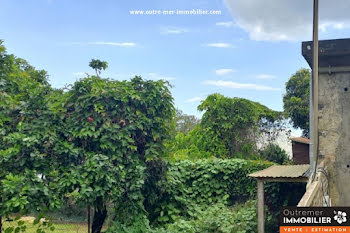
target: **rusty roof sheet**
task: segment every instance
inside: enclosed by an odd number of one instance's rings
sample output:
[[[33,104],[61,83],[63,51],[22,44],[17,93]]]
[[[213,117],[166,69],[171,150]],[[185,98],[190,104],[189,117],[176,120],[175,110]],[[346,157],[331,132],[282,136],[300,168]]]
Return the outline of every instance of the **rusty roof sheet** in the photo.
[[[302,137],[295,137],[290,139],[292,140],[292,141],[306,144],[310,144],[310,139]]]
[[[248,175],[248,176],[258,178],[293,178],[308,177],[310,165],[306,164],[304,165],[275,165],[260,171],[258,171]]]

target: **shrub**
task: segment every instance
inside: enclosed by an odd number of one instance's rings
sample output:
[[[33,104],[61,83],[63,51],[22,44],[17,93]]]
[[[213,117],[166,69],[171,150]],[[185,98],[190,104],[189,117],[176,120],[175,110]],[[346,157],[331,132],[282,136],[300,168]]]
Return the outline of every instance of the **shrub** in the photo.
[[[165,232],[172,233],[185,232],[196,233],[200,233],[204,232],[209,233],[253,233],[257,232],[257,222],[256,205],[256,201],[251,200],[242,205],[238,205],[233,208],[228,207],[223,203],[218,203],[214,205],[210,206],[204,210],[198,212],[195,217],[189,220],[180,219],[173,223],[168,225],[162,229],[153,230],[152,233],[161,233]]]
[[[260,157],[265,160],[266,160],[280,164],[290,164],[291,162],[285,150],[284,150],[277,145],[275,144],[269,144],[269,145],[264,148],[264,149],[260,151]]]
[[[241,226],[248,231],[240,231],[239,227],[232,232],[254,232],[255,225],[244,226],[245,222],[250,222],[246,219],[249,219],[256,224],[255,213],[255,206],[248,200],[256,198],[256,179],[247,176],[248,174],[272,166],[273,162],[236,159],[202,159],[194,161],[185,160],[177,162],[170,162],[167,167],[167,173],[165,179],[160,179],[156,186],[158,198],[147,206],[147,210],[151,226],[164,227],[168,225],[166,233],[174,229],[180,230],[177,232],[197,232],[196,229],[192,229],[191,221],[199,221],[200,217],[207,216],[209,209],[220,206],[225,206],[229,208],[234,206],[235,217],[235,221],[234,225]],[[279,211],[280,207],[288,205],[296,205],[305,191],[305,184],[277,183],[266,183],[265,188],[266,198],[265,202],[268,211],[266,228],[274,232],[278,227]],[[237,206],[247,201],[252,208],[246,211],[238,210]],[[224,215],[224,210],[216,212]],[[214,226],[216,226],[215,219],[213,219]],[[144,194],[145,198],[150,195]]]
[[[158,216],[153,224],[160,224],[171,223],[183,217],[194,217],[198,211],[202,208],[219,203],[224,203],[231,206],[238,202],[243,202],[255,196],[256,190],[256,179],[246,176],[255,171],[260,170],[273,165],[273,163],[262,161],[257,161],[238,159],[201,159],[203,160],[192,161],[186,160],[169,164],[166,180],[161,181],[161,187],[164,191],[154,207],[148,209],[153,209],[156,213],[149,213],[153,216]]]
[[[170,152],[170,159],[174,161],[189,160],[205,159],[207,158],[216,157],[220,158],[227,157],[228,152],[218,137],[214,135],[212,131],[202,128],[198,125],[186,135],[181,132],[177,133],[173,140],[168,143],[167,147]]]
[[[124,221],[119,221],[121,220],[117,219],[116,220],[111,227],[110,226],[106,232],[107,233],[151,233],[152,231],[149,225],[149,222],[146,216],[142,214],[138,214],[140,215],[130,216],[132,217],[132,221],[128,223]]]

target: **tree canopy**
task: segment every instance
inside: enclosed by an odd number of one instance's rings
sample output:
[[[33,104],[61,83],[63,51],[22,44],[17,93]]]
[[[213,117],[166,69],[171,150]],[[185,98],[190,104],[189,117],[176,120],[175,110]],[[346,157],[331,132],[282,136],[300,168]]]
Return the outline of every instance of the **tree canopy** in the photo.
[[[199,124],[200,122],[200,120],[196,117],[192,115],[188,115],[184,113],[181,110],[177,109],[176,108],[176,113],[175,118],[176,126],[175,131],[176,133],[181,132],[185,134],[189,133],[189,132],[195,128],[195,126]]]
[[[58,209],[65,201],[69,200],[84,207],[91,206],[94,211],[92,233],[100,232],[107,215],[111,213],[112,226],[107,231],[112,232],[167,232],[171,229],[198,229],[192,232],[217,232],[218,228],[232,229],[232,210],[228,206],[242,199],[254,197],[254,180],[245,174],[272,164],[261,161],[248,161],[247,159],[265,158],[278,162],[284,162],[286,154],[276,146],[267,148],[258,155],[256,140],[262,132],[269,132],[280,124],[281,113],[255,102],[241,98],[231,98],[218,94],[209,95],[197,108],[204,113],[201,121],[174,108],[168,81],[147,81],[138,76],[124,82],[100,77],[101,71],[107,68],[107,62],[94,59],[88,64],[96,71],[96,75],[89,75],[62,89],[55,89],[50,86],[47,73],[31,66],[24,60],[7,53],[0,40],[0,217],[18,213],[39,212]],[[214,225],[205,226],[207,222],[211,222],[217,211],[225,211],[225,219],[217,218]],[[296,78],[295,84],[291,81],[290,93],[294,96],[300,95]],[[247,215],[246,224],[253,222],[254,209],[250,207]],[[175,222],[184,223],[184,218],[195,221],[183,227]],[[151,226],[160,226],[159,231],[152,231]],[[179,158],[183,161],[173,162],[170,158]],[[231,158],[243,158],[246,160],[236,160]],[[170,223],[169,228],[160,229]],[[210,204],[215,206],[210,211]],[[241,218],[238,213],[234,218]]]
[[[106,61],[102,61],[98,59],[92,59],[89,64],[90,67],[95,70],[96,74],[96,76],[99,76],[101,74],[101,70],[106,70],[108,67],[108,63]]]
[[[55,192],[55,187],[48,184],[47,180],[43,179],[42,174],[48,174],[52,166],[51,161],[47,159],[52,148],[50,144],[51,136],[55,134],[55,127],[47,127],[53,125],[51,120],[52,115],[48,107],[49,97],[53,90],[47,82],[47,75],[45,71],[37,70],[28,64],[25,60],[18,58],[13,55],[7,54],[5,48],[0,40],[0,168],[0,215],[5,215],[15,212],[22,212],[26,210],[42,210],[45,208],[56,208],[59,204],[58,198]]]
[[[187,159],[215,157],[224,158],[256,158],[257,153],[256,142],[261,132],[267,131],[278,122],[281,120],[281,113],[270,109],[256,102],[241,98],[232,98],[226,97],[220,94],[211,94],[198,107],[199,110],[204,112],[201,122],[197,125],[186,135],[180,132],[176,136],[174,140],[169,145],[173,158]]]
[[[225,97],[219,94],[211,94],[197,107],[201,111],[205,111],[202,118],[201,125],[204,129],[212,131],[215,136],[221,141],[227,150],[229,157],[240,156],[243,154],[246,156],[250,154],[254,151],[256,138],[259,127],[259,123],[262,121],[272,122],[280,118],[280,113],[272,110],[256,102],[241,98],[231,98]]]
[[[125,222],[132,221],[131,217],[144,213],[142,189],[147,178],[147,168],[151,161],[156,160],[165,155],[164,142],[174,130],[173,122],[175,111],[171,94],[168,88],[168,83],[163,81],[146,81],[137,76],[129,81],[118,81],[92,76],[77,81],[68,90],[52,89],[47,80],[47,72],[36,70],[25,61],[7,53],[4,47],[0,44],[0,187],[0,216],[7,216],[12,213],[57,209],[66,198],[72,198],[79,204],[92,206],[95,211],[93,225],[93,232],[99,232],[107,214],[107,204],[112,202],[119,219]]]
[[[164,155],[164,140],[169,138],[174,114],[173,99],[164,81],[144,81],[138,76],[129,81],[115,81],[92,76],[76,82],[71,89],[65,93],[64,108],[58,111],[64,125],[62,129],[60,141],[62,142],[58,153],[64,160],[60,167],[64,168],[62,174],[69,174],[62,177],[61,186],[67,187],[67,191],[83,203],[88,203],[95,208],[93,232],[99,232],[107,213],[107,203],[112,201],[117,209],[116,213],[130,212],[133,208],[136,212],[142,210],[143,198],[141,191],[146,177],[145,171],[147,166],[146,161],[156,159]],[[127,213],[123,218],[128,218]]]
[[[294,73],[290,78],[286,84],[286,93],[283,98],[284,108],[285,115],[290,118],[292,122],[294,127],[299,128],[303,130],[303,135],[308,137],[309,133],[309,106],[310,84],[310,69],[301,69]]]

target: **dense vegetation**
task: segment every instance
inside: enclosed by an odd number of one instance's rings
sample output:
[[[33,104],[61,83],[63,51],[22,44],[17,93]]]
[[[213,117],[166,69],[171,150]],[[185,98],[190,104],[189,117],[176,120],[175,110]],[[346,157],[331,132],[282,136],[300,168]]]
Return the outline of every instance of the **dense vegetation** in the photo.
[[[196,125],[200,124],[200,120],[196,117],[192,115],[188,115],[182,112],[181,110],[177,109],[176,108],[175,122],[176,124],[175,133],[179,133],[180,132],[186,135],[188,133],[194,129]]]
[[[174,110],[171,95],[166,83],[162,81],[144,81],[138,76],[129,81],[114,81],[93,76],[77,81],[69,90],[55,90],[48,84],[45,72],[35,70],[24,61],[6,53],[1,46],[1,103],[0,107],[2,128],[0,145],[1,183],[1,216],[6,216],[12,213],[44,210],[59,208],[65,198],[72,198],[81,205],[91,205],[94,209],[93,232],[99,232],[107,215],[107,204],[113,202],[119,219],[128,220],[132,213],[142,213],[144,197],[141,192],[147,176],[146,171],[150,161],[160,159],[164,154],[164,140],[168,138],[173,127]],[[99,70],[99,64],[93,64],[95,69]]]
[[[309,103],[310,97],[309,99],[310,91],[309,93],[310,87],[310,69],[300,69],[293,75],[291,77],[286,84],[286,93],[283,99],[284,104],[284,108],[286,116],[290,118],[292,122],[294,127],[302,129],[304,136],[309,136]]]
[[[118,81],[102,78],[100,73],[108,67],[107,62],[94,59],[89,64],[97,75],[89,75],[64,89],[55,89],[50,86],[46,72],[37,70],[22,59],[6,53],[5,48],[0,41],[0,168],[0,216],[10,217],[14,214],[32,214],[64,211],[69,202],[81,208],[92,207],[94,211],[92,233],[101,232],[102,226],[108,218],[108,232],[156,233],[165,232],[229,232],[256,233],[255,180],[246,175],[277,163],[289,163],[286,153],[276,145],[271,145],[259,151],[256,142],[262,132],[270,132],[281,126],[282,113],[274,111],[256,102],[240,98],[230,98],[217,94],[209,95],[197,108],[204,113],[201,120],[175,110],[168,83],[164,81],[147,81],[137,76],[128,81]],[[276,232],[277,206],[293,204],[303,191],[302,186],[299,195],[289,196],[281,185],[272,184],[265,186],[268,197],[267,205],[269,211],[268,226],[269,232]],[[50,231],[50,225],[44,226],[39,225],[38,232]],[[26,229],[20,220],[17,230]],[[14,226],[6,232],[17,231]]]
[[[198,110],[204,111],[202,119],[193,129],[186,134],[180,131],[176,135],[173,141],[169,142],[169,146],[173,159],[177,160],[185,159],[208,158],[212,156],[220,158],[234,158],[255,159],[259,159],[256,143],[257,139],[262,131],[267,131],[280,124],[279,129],[283,128],[281,123],[282,117],[281,113],[272,110],[256,102],[241,98],[229,98],[219,94],[211,94],[198,106]]]

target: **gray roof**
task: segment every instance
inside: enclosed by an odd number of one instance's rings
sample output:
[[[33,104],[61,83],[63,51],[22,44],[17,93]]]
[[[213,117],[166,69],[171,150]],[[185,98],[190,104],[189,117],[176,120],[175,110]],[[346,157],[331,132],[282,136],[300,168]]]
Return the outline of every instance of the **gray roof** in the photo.
[[[308,164],[304,164],[306,165],[275,165],[260,171],[258,171],[248,175],[248,176],[256,178],[299,178],[308,177],[309,175],[309,171],[310,165]]]
[[[349,37],[344,39],[323,40],[319,40],[319,67],[333,67],[350,66],[350,41]],[[302,42],[302,54],[312,69],[313,63],[313,41],[308,41],[306,42]]]

